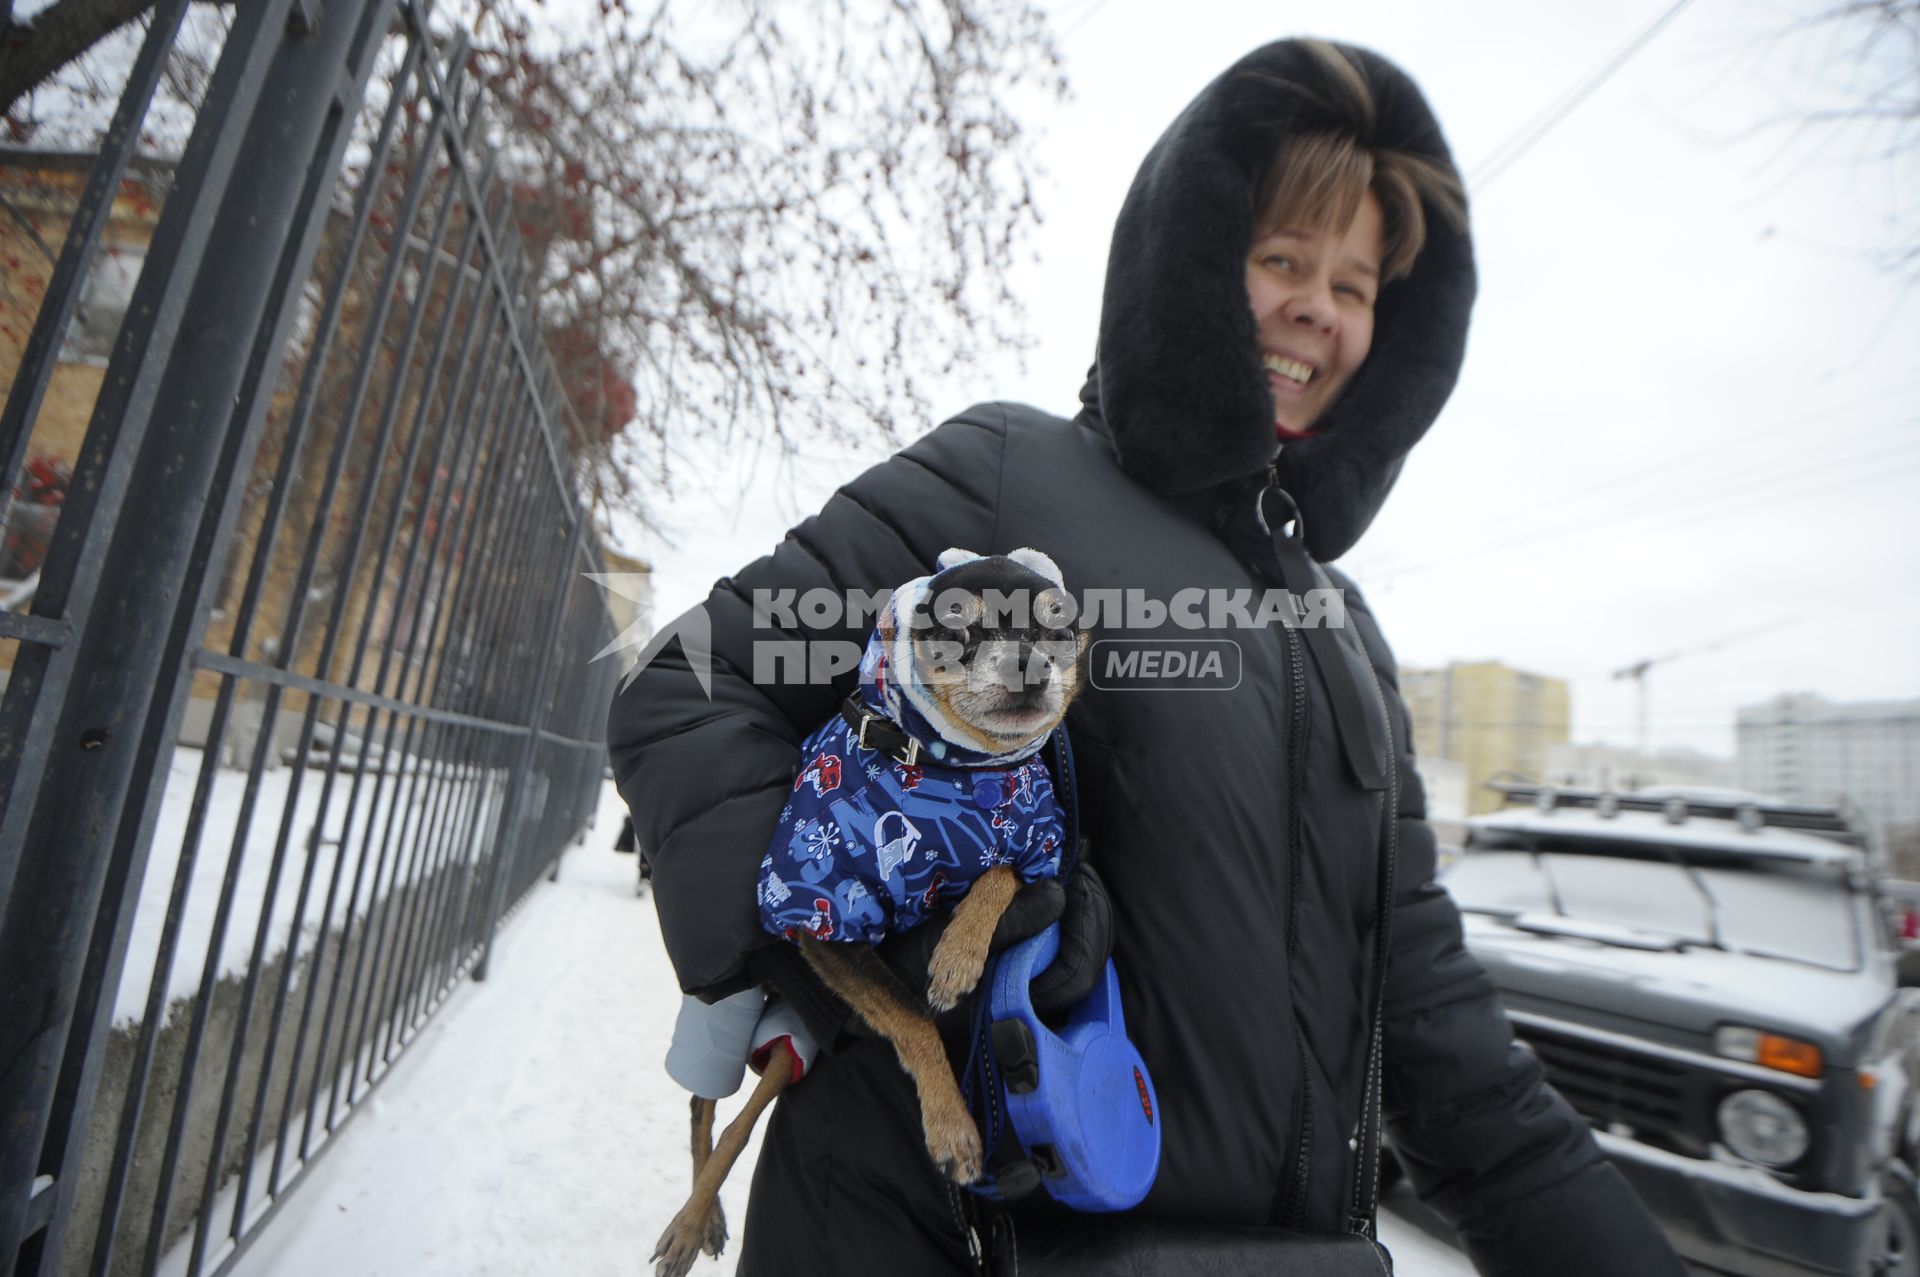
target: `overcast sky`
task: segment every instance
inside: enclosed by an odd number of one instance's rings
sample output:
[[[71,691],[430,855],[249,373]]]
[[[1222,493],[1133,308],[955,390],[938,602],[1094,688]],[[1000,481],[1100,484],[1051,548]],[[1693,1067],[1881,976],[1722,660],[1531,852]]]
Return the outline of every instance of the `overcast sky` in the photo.
[[[1776,35],[1811,6],[1693,0],[1540,143],[1472,193],[1481,290],[1462,381],[1374,526],[1343,563],[1368,595],[1404,665],[1495,659],[1572,683],[1575,740],[1633,742],[1634,694],[1608,674],[1638,660],[1747,637],[1655,667],[1649,679],[1651,742],[1732,754],[1734,709],[1792,690],[1851,700],[1920,696],[1920,359],[1920,290],[1877,268],[1871,249],[1893,242],[1890,212],[1920,217],[1914,171],[1864,157],[1881,138],[1763,126],[1817,102],[1851,65],[1825,35]],[[1110,227],[1139,158],[1188,99],[1241,53],[1270,38],[1309,33],[1372,46],[1399,62],[1426,90],[1470,179],[1522,128],[1667,12],[1673,0],[1594,6],[1404,2],[1268,5],[1187,0],[1066,0],[1057,7],[1072,99],[1029,111],[1047,170],[1035,260],[1015,277],[1038,343],[1027,359],[973,370],[937,411],[1006,397],[1069,415],[1092,352]],[[660,618],[697,604],[714,580],[758,556],[877,454],[739,457],[705,488],[679,492],[671,511],[679,543],[629,546],[655,560]]]

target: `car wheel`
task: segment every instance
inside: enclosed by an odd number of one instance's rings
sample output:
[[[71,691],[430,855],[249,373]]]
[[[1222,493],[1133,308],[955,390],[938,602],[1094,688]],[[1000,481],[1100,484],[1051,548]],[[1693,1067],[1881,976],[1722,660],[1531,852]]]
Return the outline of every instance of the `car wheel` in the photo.
[[[1920,1277],[1920,1195],[1911,1171],[1897,1163],[1882,1175],[1882,1188],[1887,1207],[1884,1213],[1883,1252],[1875,1271],[1883,1277]]]

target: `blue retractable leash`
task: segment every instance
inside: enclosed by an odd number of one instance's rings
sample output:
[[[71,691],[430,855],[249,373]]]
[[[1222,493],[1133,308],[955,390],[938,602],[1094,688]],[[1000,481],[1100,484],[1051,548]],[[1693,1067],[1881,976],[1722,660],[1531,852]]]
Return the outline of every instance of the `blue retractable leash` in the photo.
[[[1083,1212],[1112,1212],[1134,1207],[1147,1195],[1157,1173],[1162,1142],[1157,1098],[1144,1060],[1126,1035],[1115,965],[1108,959],[1101,984],[1070,1010],[1058,1031],[1041,1020],[1030,1002],[1030,981],[1058,955],[1060,926],[1056,923],[1001,955],[991,966],[986,992],[979,997],[964,1088],[987,1149],[987,1173],[971,1190],[994,1200],[1012,1200],[1041,1187],[1056,1201]],[[1063,806],[1070,860],[1062,868],[1062,882],[1072,871],[1079,852],[1079,823],[1071,753],[1064,728],[1056,730],[1052,744],[1056,794]]]

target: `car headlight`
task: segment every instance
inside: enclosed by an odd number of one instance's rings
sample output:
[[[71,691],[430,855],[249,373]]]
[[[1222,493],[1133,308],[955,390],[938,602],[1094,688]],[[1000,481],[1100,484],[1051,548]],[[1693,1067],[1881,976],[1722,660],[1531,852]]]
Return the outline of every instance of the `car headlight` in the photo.
[[[1785,1167],[1799,1160],[1807,1152],[1810,1141],[1806,1122],[1798,1110],[1779,1096],[1767,1091],[1750,1089],[1735,1092],[1727,1096],[1718,1107],[1718,1127],[1724,1141],[1733,1152],[1746,1159],[1771,1168]]]
[[[1824,1061],[1822,1052],[1816,1044],[1748,1027],[1722,1026],[1716,1030],[1714,1037],[1715,1050],[1720,1055],[1811,1078],[1821,1078]]]

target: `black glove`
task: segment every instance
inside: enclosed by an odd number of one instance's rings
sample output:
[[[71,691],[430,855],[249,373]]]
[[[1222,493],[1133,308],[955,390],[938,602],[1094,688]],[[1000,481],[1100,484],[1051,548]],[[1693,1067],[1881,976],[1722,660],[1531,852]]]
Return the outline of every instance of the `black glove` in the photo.
[[[1061,929],[1058,955],[1032,982],[1029,992],[1036,1012],[1044,1017],[1064,1012],[1087,997],[1103,979],[1105,966],[1113,948],[1113,923],[1111,905],[1104,883],[1093,869],[1082,862],[1065,885],[1065,906],[1060,918]]]
[[[998,923],[988,951],[997,954],[1033,936],[1055,921],[1061,923],[1060,952],[1053,962],[1034,978],[1031,988],[1035,1010],[1044,1017],[1067,1009],[1087,996],[1101,979],[1112,945],[1111,903],[1097,874],[1083,862],[1063,885],[1058,879],[1042,879],[1019,889]],[[907,933],[886,938],[877,950],[910,989],[925,992],[930,961],[950,919],[950,914],[930,919]]]

